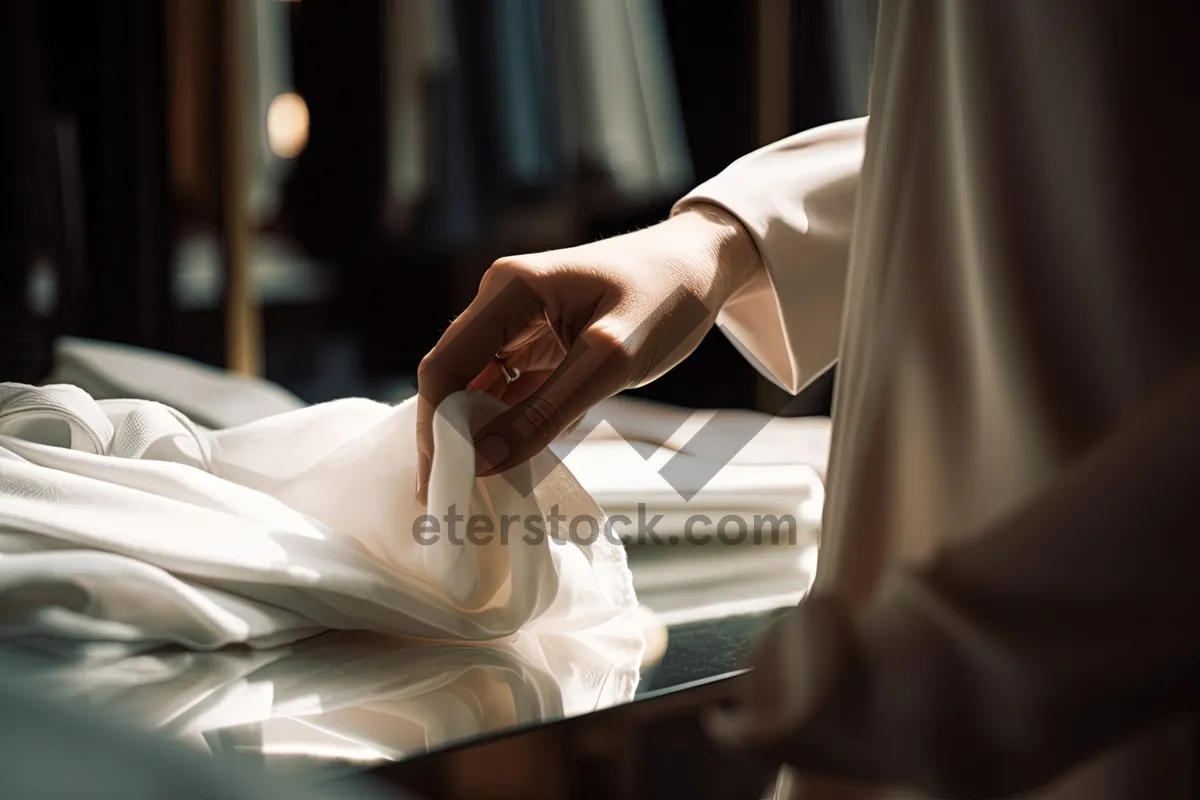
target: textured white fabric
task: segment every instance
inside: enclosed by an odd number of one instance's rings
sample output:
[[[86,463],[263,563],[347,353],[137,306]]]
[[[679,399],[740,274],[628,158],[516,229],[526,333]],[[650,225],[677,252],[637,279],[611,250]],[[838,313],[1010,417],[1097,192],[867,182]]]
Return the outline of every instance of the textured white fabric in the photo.
[[[476,393],[457,394],[444,405],[435,430],[437,449],[427,510],[415,502],[415,402],[392,406],[354,398],[313,406],[215,432],[198,428],[182,414],[157,402],[134,400],[96,401],[76,386],[0,385],[0,634],[131,642],[171,642],[202,650],[240,642],[264,648],[326,629],[368,629],[390,634],[459,640],[491,640],[530,626],[543,633],[576,632],[599,626],[632,611],[637,604],[622,548],[602,537],[580,542],[525,535],[525,522],[541,519],[541,530],[552,531],[551,514],[603,526],[603,512],[564,467],[557,465],[528,497],[517,490],[521,470],[549,471],[536,462],[492,479],[475,479],[470,429],[497,412],[498,401]],[[432,544],[415,525],[427,511],[439,520],[440,534]],[[465,538],[467,518],[480,517],[485,537]],[[445,521],[452,512],[461,515],[455,541]],[[507,538],[501,514],[521,520]]]
[[[47,383],[69,384],[82,388],[95,399],[135,398],[159,401],[183,413],[197,424],[212,428],[226,428],[304,407],[304,401],[274,383],[244,376],[175,355],[122,344],[61,336],[54,342],[54,369]]]
[[[365,761],[390,760],[457,742],[488,732],[595,710],[633,699],[637,684],[641,650],[641,628],[630,616],[582,636],[522,633],[505,641],[479,645],[414,646],[400,639],[362,632],[335,632],[267,651],[227,650],[213,653],[161,652],[122,658],[75,658],[39,668],[28,680],[32,688],[75,705],[92,705],[107,717],[158,730],[168,736],[219,752],[224,744],[270,756],[266,766],[294,763],[288,757]]]

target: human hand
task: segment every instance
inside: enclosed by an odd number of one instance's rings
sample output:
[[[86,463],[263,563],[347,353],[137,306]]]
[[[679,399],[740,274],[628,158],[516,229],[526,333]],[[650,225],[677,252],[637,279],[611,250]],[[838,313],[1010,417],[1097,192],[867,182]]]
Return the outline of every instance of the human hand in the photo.
[[[748,233],[731,215],[713,206],[696,205],[651,228],[581,246],[498,260],[485,274],[476,298],[448,329],[418,368],[418,498],[425,503],[433,451],[433,416],[442,401],[457,390],[474,389],[494,394],[512,407],[476,433],[478,475],[498,473],[525,462],[598,403],[627,388],[639,387],[661,376],[689,355],[706,335],[723,303],[761,267],[757,251]]]

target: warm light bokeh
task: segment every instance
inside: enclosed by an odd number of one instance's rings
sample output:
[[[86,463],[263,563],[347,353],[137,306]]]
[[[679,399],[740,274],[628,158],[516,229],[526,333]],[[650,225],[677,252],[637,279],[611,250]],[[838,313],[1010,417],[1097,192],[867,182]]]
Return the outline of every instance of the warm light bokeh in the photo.
[[[302,152],[307,143],[309,128],[309,111],[304,99],[297,94],[289,92],[279,95],[272,100],[267,111],[267,135],[269,147],[273,153],[282,158],[294,158]]]

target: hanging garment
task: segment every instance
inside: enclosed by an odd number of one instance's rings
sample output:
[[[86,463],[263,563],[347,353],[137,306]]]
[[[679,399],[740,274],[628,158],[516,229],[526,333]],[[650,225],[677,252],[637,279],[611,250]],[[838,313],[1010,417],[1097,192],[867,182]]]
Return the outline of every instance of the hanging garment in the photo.
[[[571,22],[568,46],[577,56],[579,65],[573,76],[581,82],[572,90],[581,98],[576,107],[582,118],[573,128],[582,156],[609,172],[619,190],[630,195],[653,195],[678,191],[692,180],[692,168],[661,11],[657,0],[571,0],[562,12]]]
[[[385,73],[383,80],[386,94],[384,100],[387,135],[385,206],[389,219],[397,229],[402,229],[409,220],[416,204],[429,189],[431,161],[437,153],[430,104],[435,87],[443,86],[446,74],[456,65],[456,51],[449,26],[447,0],[384,0]]]
[[[487,53],[494,61],[493,77],[496,121],[502,165],[501,177],[507,191],[551,188],[557,182],[562,189],[568,176],[563,151],[563,136],[559,128],[563,114],[556,77],[556,47],[555,28],[558,11],[556,0],[496,0],[478,7],[486,10],[491,45]]]
[[[0,384],[0,604],[5,610],[0,633],[136,643],[170,642],[201,650],[237,643],[266,647],[329,629],[359,629],[436,639],[491,640],[530,626],[542,632],[576,632],[596,627],[635,610],[636,602],[622,546],[601,536],[582,542],[569,537],[602,528],[605,516],[564,466],[530,464],[546,477],[535,485],[520,471],[478,480],[470,431],[497,412],[498,400],[476,393],[457,394],[438,416],[428,509],[415,502],[415,399],[395,407],[356,399],[321,404],[220,431],[199,430],[182,413],[156,402],[129,400],[95,401],[78,387]]]
[[[603,171],[623,197],[672,196],[690,184],[693,172],[662,14],[657,0],[501,0],[485,4],[457,0],[391,0],[385,5],[387,157],[386,203],[388,220],[398,229],[420,224],[422,233],[442,243],[463,244],[490,233],[500,209],[531,191],[571,191],[581,161]],[[413,214],[422,200],[427,217]]]
[[[1196,797],[1196,722],[1186,718],[1131,736],[1128,715],[1179,707],[1162,693],[1176,676],[1193,685],[1193,563],[1159,548],[1164,534],[1177,535],[1184,510],[1146,502],[1135,541],[1105,518],[1126,499],[1116,480],[1090,498],[1076,492],[1080,471],[1120,453],[1155,401],[1184,380],[1200,352],[1195,273],[1195,117],[1169,114],[1195,86],[1178,59],[1195,57],[1196,14],[1161,4],[1153,15],[1128,2],[979,3],[896,0],[881,4],[868,120],[846,121],[790,137],[739,160],[689,197],[731,210],[753,236],[766,268],[726,306],[719,321],[782,386],[795,391],[837,358],[839,369],[827,501],[814,596],[777,628],[779,646],[755,676],[788,676],[757,691],[779,699],[780,725],[801,775],[794,790],[803,798],[1023,797],[1088,800]],[[1092,751],[1096,757],[1047,786],[1038,787]],[[1127,465],[1131,478],[1155,456],[1139,452]],[[821,775],[847,776],[856,787],[823,783]]]
[[[524,632],[506,641],[475,645],[430,645],[364,632],[333,632],[290,645],[256,651],[241,649],[199,654],[169,650],[126,657],[87,655],[57,658],[33,669],[23,682],[32,690],[78,707],[92,706],[106,717],[157,731],[169,738],[218,754],[235,750],[274,771],[290,762],[363,765],[409,757],[496,731],[577,715],[632,700],[638,683],[642,638],[637,620],[628,617],[583,635],[540,635]]]
[[[247,150],[250,180],[247,210],[252,224],[259,226],[267,224],[278,214],[281,203],[281,186],[292,166],[290,152],[277,153],[271,146],[272,133],[268,128],[271,104],[275,99],[292,91],[289,6],[276,0],[253,0],[237,4],[236,11],[244,16],[243,30],[246,50],[244,93],[244,117],[247,128],[244,144]],[[303,130],[303,137],[307,139],[307,130]]]

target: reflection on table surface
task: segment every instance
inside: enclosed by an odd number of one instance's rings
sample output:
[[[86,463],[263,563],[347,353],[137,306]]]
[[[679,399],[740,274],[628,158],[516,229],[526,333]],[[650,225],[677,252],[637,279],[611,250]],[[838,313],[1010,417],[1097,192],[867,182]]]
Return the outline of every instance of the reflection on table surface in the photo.
[[[270,770],[354,771],[419,755],[480,737],[585,713],[735,671],[744,664],[745,650],[769,616],[768,612],[680,624],[670,629],[666,651],[654,664],[642,669],[642,647],[628,647],[630,630],[605,630],[594,636],[533,635],[525,632],[506,642],[483,644],[423,644],[359,632],[332,632],[288,646],[264,651],[238,650],[203,653],[170,650],[131,655],[107,656],[102,648],[42,657],[28,676],[33,689],[166,734],[210,752],[257,761]]]
[[[630,565],[640,600],[658,613],[625,618],[589,634],[559,635],[524,632],[504,642],[432,644],[362,632],[333,632],[270,650],[230,649],[207,653],[165,649],[137,654],[95,646],[72,649],[61,643],[44,643],[28,676],[33,689],[176,738],[205,752],[249,762],[273,772],[296,772],[319,780],[369,770],[495,736],[677,690],[741,670],[757,633],[782,609],[794,605],[810,586],[815,564],[815,541],[793,546],[631,548]]]

